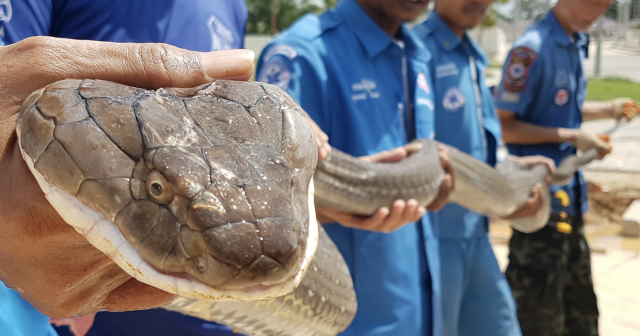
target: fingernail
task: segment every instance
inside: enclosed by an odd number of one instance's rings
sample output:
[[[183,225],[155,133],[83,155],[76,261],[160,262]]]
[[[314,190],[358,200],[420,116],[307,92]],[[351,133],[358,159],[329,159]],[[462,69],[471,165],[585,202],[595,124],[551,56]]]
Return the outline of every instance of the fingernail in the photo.
[[[318,155],[318,159],[321,160],[325,159],[328,155],[328,151],[324,147],[320,147],[319,150]]]
[[[237,49],[235,50],[214,51],[200,54],[205,71],[209,77],[218,79],[244,75],[253,68],[253,66],[255,59],[255,54],[252,50],[246,49]]]

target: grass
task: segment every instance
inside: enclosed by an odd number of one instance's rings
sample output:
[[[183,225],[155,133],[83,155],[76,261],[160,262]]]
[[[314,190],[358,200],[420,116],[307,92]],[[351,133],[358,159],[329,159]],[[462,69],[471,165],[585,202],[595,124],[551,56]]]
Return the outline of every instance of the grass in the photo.
[[[590,78],[587,93],[587,100],[608,100],[620,97],[628,97],[640,102],[640,84],[624,78],[612,77],[605,78]]]

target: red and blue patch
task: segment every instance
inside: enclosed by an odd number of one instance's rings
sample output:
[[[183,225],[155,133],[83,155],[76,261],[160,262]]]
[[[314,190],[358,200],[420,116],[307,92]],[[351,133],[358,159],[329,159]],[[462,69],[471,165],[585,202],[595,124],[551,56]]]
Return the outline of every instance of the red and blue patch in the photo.
[[[538,54],[529,47],[522,46],[514,49],[511,53],[509,59],[509,64],[506,69],[504,77],[504,90],[512,92],[523,92],[526,88],[526,83],[530,73],[530,68],[535,60],[538,58]]]

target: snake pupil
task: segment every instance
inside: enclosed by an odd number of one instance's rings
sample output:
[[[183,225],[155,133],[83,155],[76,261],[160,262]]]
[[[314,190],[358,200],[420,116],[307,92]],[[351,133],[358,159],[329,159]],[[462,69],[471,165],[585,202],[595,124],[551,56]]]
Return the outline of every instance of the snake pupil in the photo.
[[[163,188],[161,184],[156,182],[152,184],[150,189],[152,194],[157,197],[161,196],[163,193]]]

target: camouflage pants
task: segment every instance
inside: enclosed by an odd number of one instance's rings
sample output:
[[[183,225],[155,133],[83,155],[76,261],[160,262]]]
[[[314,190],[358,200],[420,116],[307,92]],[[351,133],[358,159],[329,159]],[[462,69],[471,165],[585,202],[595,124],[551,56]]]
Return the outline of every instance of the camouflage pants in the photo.
[[[554,227],[548,226],[537,232],[530,234],[522,233],[514,230],[510,243],[509,263],[506,274],[518,307],[518,316],[524,336],[598,336],[598,311],[591,273],[590,252],[584,234],[584,230],[580,224],[571,234],[560,233]]]

